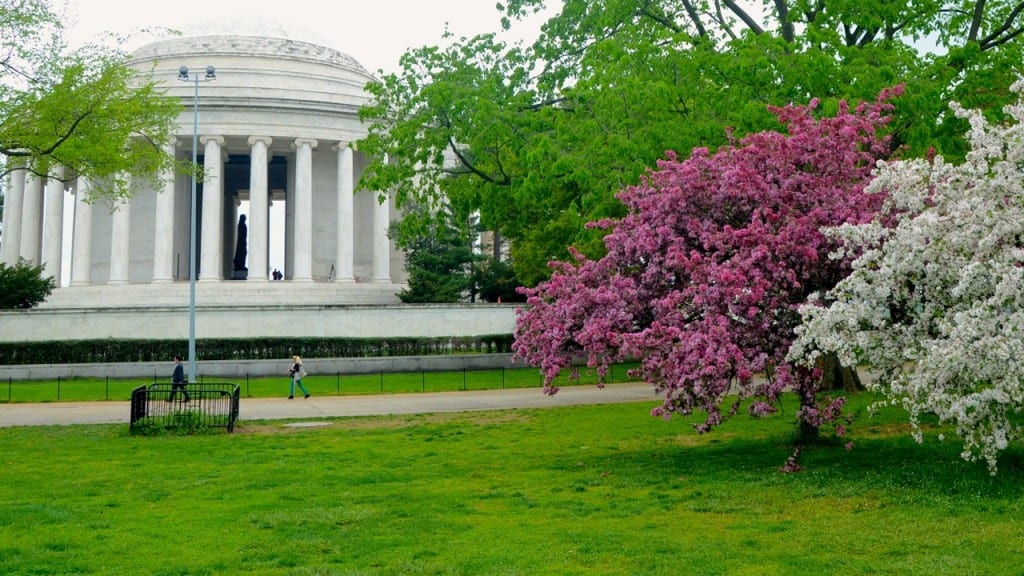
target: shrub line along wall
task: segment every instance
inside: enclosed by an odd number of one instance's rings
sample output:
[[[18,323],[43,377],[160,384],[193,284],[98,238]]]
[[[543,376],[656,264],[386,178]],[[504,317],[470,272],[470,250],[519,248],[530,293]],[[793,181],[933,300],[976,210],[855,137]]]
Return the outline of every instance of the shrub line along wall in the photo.
[[[319,338],[287,338],[201,339],[196,342],[196,359],[200,361],[223,360],[260,360],[274,358],[289,358],[296,354],[304,358],[349,358],[423,356],[439,356],[455,354],[489,354],[510,352],[513,339],[511,334],[457,337]],[[177,355],[185,358],[188,348],[188,340],[148,340],[104,339],[94,340],[32,342],[10,342],[0,344],[0,365],[121,363],[126,362],[165,362]]]

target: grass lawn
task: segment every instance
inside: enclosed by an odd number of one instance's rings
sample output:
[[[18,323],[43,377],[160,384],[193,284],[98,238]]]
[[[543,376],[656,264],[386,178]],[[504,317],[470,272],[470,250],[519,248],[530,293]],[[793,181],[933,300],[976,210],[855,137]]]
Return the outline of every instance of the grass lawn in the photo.
[[[736,417],[709,435],[696,435],[685,421],[651,418],[648,403],[454,414],[328,419],[322,427],[289,427],[287,422],[244,422],[230,435],[220,431],[196,436],[128,436],[126,425],[0,428],[3,469],[0,479],[0,574],[11,575],[526,575],[549,574],[610,575],[1024,574],[1024,450],[1015,445],[1003,458],[999,476],[991,477],[983,465],[960,461],[958,442],[939,442],[933,429],[922,446],[909,439],[904,416],[894,411],[858,419],[847,436],[856,446],[848,453],[840,441],[805,450],[802,473],[783,474],[776,471],[790,453],[793,408],[764,420]]]
[[[355,375],[347,374],[311,374],[302,380],[313,395],[361,395],[374,394],[537,387],[543,385],[538,368],[528,368],[435,372],[381,373]],[[99,378],[73,378],[60,380],[0,381],[0,402],[38,402],[128,400],[134,387],[153,384],[155,378],[116,379]],[[288,395],[290,377],[283,374],[279,376],[232,379],[201,378],[200,382],[231,382],[239,385],[242,397],[283,397]],[[598,378],[592,369],[581,369],[577,379],[566,372],[553,383],[558,386],[596,383]],[[631,380],[626,372],[636,364],[615,365],[606,382],[623,382]],[[169,377],[157,377],[158,382],[169,383]]]

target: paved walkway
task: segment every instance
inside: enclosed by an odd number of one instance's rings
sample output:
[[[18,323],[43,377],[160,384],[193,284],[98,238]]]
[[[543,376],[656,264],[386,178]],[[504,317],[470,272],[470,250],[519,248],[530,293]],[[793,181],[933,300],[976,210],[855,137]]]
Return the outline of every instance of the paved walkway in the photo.
[[[610,384],[603,388],[587,385],[564,387],[554,396],[546,396],[537,388],[434,393],[393,394],[365,396],[316,396],[309,399],[245,398],[240,399],[239,420],[310,419],[329,417],[495,410],[518,408],[538,408],[575,405],[649,401],[653,407],[659,402],[650,383],[625,384]],[[109,401],[105,402],[68,402],[0,404],[0,427],[49,425],[128,423],[130,410],[129,401]]]

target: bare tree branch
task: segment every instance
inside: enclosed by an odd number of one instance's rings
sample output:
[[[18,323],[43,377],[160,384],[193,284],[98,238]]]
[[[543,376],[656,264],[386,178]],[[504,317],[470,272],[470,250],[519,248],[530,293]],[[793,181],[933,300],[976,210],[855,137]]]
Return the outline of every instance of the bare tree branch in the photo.
[[[684,7],[691,21],[696,28],[700,37],[705,38],[709,37],[707,31],[700,18],[698,13],[690,0],[683,0]]]
[[[1022,30],[1020,26],[1014,26],[1015,22],[1024,10],[1024,2],[1019,2],[1014,8],[1001,25],[979,41],[982,51],[1005,43],[1020,34]],[[978,0],[975,11],[976,16],[975,20],[979,19],[977,18],[978,5],[984,5],[984,0]],[[975,25],[974,22],[972,22],[972,33]],[[1006,37],[1000,38],[1004,33]]]
[[[460,163],[468,169],[472,173],[489,183],[498,185],[507,186],[511,183],[507,176],[503,180],[499,180],[480,170],[474,165],[470,161],[462,152],[453,139],[450,134],[445,136],[449,147]],[[450,122],[448,122],[447,115],[444,111],[440,111],[440,115],[446,126],[450,127]]]
[[[792,43],[795,38],[795,33],[793,24],[789,19],[789,9],[786,0],[774,0],[778,18],[782,28],[782,35],[784,40],[788,43]]]
[[[984,14],[984,9],[986,0],[976,0],[973,14],[967,40],[970,42],[977,40]]]
[[[737,36],[730,25],[727,22],[722,11],[721,0],[715,0],[715,11],[717,19],[721,28],[732,40],[736,40]]]
[[[733,0],[724,0],[725,5],[729,8],[732,13],[742,20],[746,24],[748,28],[756,34],[763,34],[764,32],[763,28],[744,10]]]
[[[995,39],[990,42],[981,43],[981,48],[983,51],[997,47],[1007,43],[1011,41],[1024,32],[1024,28],[1018,28],[998,39]]]

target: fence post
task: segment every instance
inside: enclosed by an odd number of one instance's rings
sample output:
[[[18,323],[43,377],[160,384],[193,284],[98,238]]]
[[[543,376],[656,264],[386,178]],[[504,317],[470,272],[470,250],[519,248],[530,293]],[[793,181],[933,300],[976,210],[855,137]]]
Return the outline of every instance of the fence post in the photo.
[[[109,394],[109,376],[108,374],[106,378],[105,395],[105,399],[108,400],[110,399]]]
[[[467,390],[467,371],[464,365],[463,372],[463,391]]]
[[[382,394],[384,391],[384,373],[382,369],[380,372],[380,390]]]
[[[426,371],[422,369],[421,374],[421,391],[425,392],[425,375]]]
[[[337,394],[340,395],[340,372],[339,370],[336,374],[336,386]]]
[[[503,390],[505,387],[505,368],[503,365],[501,368],[501,386]]]
[[[57,381],[57,401],[60,401],[61,397],[61,380],[60,376],[58,376]]]
[[[246,393],[247,397],[252,397],[251,393],[250,380],[248,370],[246,373]]]
[[[13,377],[9,377],[8,388],[8,402],[12,402],[12,387]]]

